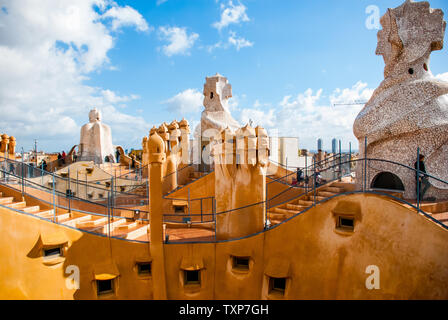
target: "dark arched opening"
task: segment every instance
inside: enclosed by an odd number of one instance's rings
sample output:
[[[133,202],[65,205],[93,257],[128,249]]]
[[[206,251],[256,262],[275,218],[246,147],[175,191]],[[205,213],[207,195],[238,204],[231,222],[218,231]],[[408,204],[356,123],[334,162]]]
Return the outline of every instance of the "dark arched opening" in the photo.
[[[378,174],[377,174],[373,180],[371,184],[371,188],[376,189],[383,189],[394,190],[405,191],[404,185],[403,184],[400,178],[396,175],[392,173],[388,172],[382,172]]]

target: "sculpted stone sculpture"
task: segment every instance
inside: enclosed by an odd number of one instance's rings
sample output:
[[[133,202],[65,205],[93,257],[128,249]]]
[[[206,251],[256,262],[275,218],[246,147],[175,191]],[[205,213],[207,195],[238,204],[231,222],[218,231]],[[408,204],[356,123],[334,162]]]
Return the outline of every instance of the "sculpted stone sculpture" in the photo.
[[[0,151],[2,153],[6,153],[8,148],[9,140],[9,136],[7,134],[3,134],[2,136],[1,134]]]
[[[206,81],[203,92],[204,96],[203,104],[205,108],[201,116],[201,131],[202,133],[211,128],[220,131],[228,127],[233,130],[237,130],[240,126],[238,122],[232,118],[228,108],[228,99],[232,97],[232,88],[227,79],[218,73],[214,76],[210,77],[206,77]]]
[[[387,12],[381,19],[383,29],[378,32],[378,45],[376,53],[383,56],[385,64],[384,79],[369,101],[356,118],[354,125],[354,133],[359,141],[361,156],[365,155],[369,158],[379,158],[398,162],[413,167],[417,159],[417,147],[425,157],[427,173],[444,180],[448,180],[448,83],[435,79],[429,68],[430,55],[433,50],[442,50],[446,23],[443,19],[443,12],[438,9],[431,9],[428,2],[415,2],[408,0],[400,6]],[[368,182],[371,187],[380,172],[391,172],[402,181],[405,191],[405,198],[415,198],[416,194],[415,172],[396,165],[372,162]],[[431,187],[427,195],[447,199],[448,193],[444,184],[431,180]],[[367,137],[367,151],[363,146]],[[361,171],[356,174],[360,177]]]
[[[100,110],[94,109],[89,112],[89,123],[84,125],[81,129],[81,140],[80,138],[81,151],[80,160],[85,161],[93,161],[98,164],[106,162],[106,157],[109,162],[115,162],[115,152],[112,140],[111,130],[109,126],[101,122],[101,115]]]
[[[266,130],[260,127],[253,128],[248,125],[239,129],[234,133],[228,127],[212,139],[212,148],[215,165],[215,182],[216,212],[225,212],[217,216],[217,239],[223,240],[248,235],[263,230],[265,221],[266,179],[266,175],[268,163],[269,139]],[[226,211],[230,208],[239,208],[249,206],[235,211]],[[259,204],[250,206],[255,203]]]
[[[11,136],[10,136],[9,140],[8,151],[11,156],[13,156],[15,153],[16,144],[16,140],[15,137]]]
[[[214,76],[210,77],[206,77],[206,81],[203,92],[204,96],[203,104],[205,108],[203,112],[202,112],[200,125],[197,126],[194,133],[195,139],[198,144],[199,151],[198,156],[201,158],[194,161],[200,160],[196,163],[202,163],[209,166],[211,163],[209,143],[211,138],[224,129],[229,127],[232,131],[236,131],[241,126],[238,122],[232,118],[228,108],[228,99],[232,97],[232,88],[227,79],[218,73]]]

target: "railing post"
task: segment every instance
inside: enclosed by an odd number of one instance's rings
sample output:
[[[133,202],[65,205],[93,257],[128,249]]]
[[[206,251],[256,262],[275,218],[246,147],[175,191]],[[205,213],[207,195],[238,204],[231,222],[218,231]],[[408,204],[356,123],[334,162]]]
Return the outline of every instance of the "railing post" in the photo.
[[[417,206],[418,212],[420,209],[420,183],[421,185],[420,180],[420,149],[418,146],[417,151],[417,178],[416,180],[417,186],[416,190],[417,194]]]
[[[365,192],[367,188],[367,136],[365,136],[364,147],[364,168],[363,185],[363,192]]]
[[[215,225],[215,243],[217,239],[217,234],[216,236],[217,230],[217,222],[216,205],[216,201],[215,197],[212,197],[212,207],[214,219]]]
[[[21,159],[22,161],[21,166],[22,186],[22,196],[24,193],[24,152],[23,147],[21,153],[22,158]]]
[[[304,179],[305,190],[306,194],[308,191],[308,185],[307,181],[308,175],[308,167],[307,165],[308,151],[305,155],[305,170],[304,175],[305,181]]]
[[[111,224],[110,226],[111,221],[110,214],[110,190],[108,191],[107,208],[108,223],[107,226],[107,234],[110,239],[110,230]]]
[[[114,191],[113,193],[114,187],[114,180],[112,176],[111,179],[111,215],[113,219],[114,213]]]
[[[191,206],[190,199],[190,188],[188,188],[187,192],[188,190],[188,214],[190,218],[190,222],[191,220],[191,211],[190,204]]]
[[[54,222],[56,222],[56,207],[55,190],[55,178],[53,172],[52,174],[52,184],[53,200],[54,216]]]
[[[200,202],[200,206],[201,218],[201,222],[203,222],[203,218],[202,205],[202,200],[203,200],[201,197]]]
[[[349,142],[349,158],[348,169],[350,170],[348,170],[351,175],[351,164],[352,166],[351,157],[351,142]]]
[[[315,160],[313,157],[313,176],[312,174],[313,180],[313,191],[312,189],[313,195],[313,207],[315,204],[315,195],[316,179],[317,181],[316,176]]]
[[[66,193],[66,195],[68,191],[68,212],[71,213],[72,211],[71,204],[72,190],[70,188],[70,167],[68,167],[67,170],[67,181],[68,187]]]
[[[338,180],[341,181],[342,175],[342,167],[341,163],[342,161],[341,156],[342,158],[341,144],[341,140],[339,140],[339,165],[338,172],[339,170],[338,175]]]

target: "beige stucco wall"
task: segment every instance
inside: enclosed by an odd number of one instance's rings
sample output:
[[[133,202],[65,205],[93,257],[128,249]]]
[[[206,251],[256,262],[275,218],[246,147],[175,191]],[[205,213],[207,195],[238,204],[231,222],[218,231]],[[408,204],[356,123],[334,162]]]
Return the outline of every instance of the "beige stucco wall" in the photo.
[[[268,293],[268,276],[282,276],[288,277],[284,299],[448,299],[448,231],[426,218],[390,200],[373,195],[356,194],[337,197],[312,209],[268,231],[244,239],[219,243],[169,244],[164,245],[168,299],[251,299],[280,298]],[[113,259],[120,273],[116,298],[152,299],[152,278],[143,279],[138,276],[135,267],[136,261],[143,258],[149,259],[149,245],[101,237],[74,230],[0,207],[0,299],[96,299],[93,281],[94,270],[96,266]],[[32,257],[32,251],[40,235],[48,236],[56,233],[63,233],[69,240],[65,261],[58,265],[50,266],[43,264],[43,257]],[[335,230],[335,219],[332,211],[337,207],[343,211],[357,207],[354,234],[344,235]],[[185,288],[181,280],[181,265],[189,262],[202,266],[200,287]],[[81,272],[81,286],[79,291],[66,290],[64,269],[69,265],[79,265]],[[366,290],[365,283],[368,275],[365,268],[370,265],[377,265],[380,271],[380,290]],[[250,269],[248,273],[233,272],[230,261],[232,255],[250,257]]]

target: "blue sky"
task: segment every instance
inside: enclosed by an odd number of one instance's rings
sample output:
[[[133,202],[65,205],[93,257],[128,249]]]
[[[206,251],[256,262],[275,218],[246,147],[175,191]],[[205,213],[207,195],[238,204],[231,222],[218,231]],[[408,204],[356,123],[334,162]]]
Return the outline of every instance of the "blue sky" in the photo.
[[[383,79],[384,60],[375,54],[377,30],[366,28],[366,7],[376,5],[382,16],[386,10],[400,5],[403,1],[387,0],[302,1],[290,0],[190,0],[90,0],[68,1],[41,0],[39,7],[31,0],[0,0],[0,68],[4,69],[0,84],[6,84],[0,94],[0,112],[7,115],[0,120],[1,131],[17,137],[19,148],[31,149],[36,138],[39,146],[47,151],[66,150],[79,142],[79,128],[88,121],[88,109],[98,107],[103,113],[103,120],[112,127],[114,143],[127,148],[140,148],[140,141],[152,126],[186,117],[194,127],[200,119],[203,85],[206,77],[218,72],[227,77],[233,88],[232,115],[243,124],[249,119],[272,130],[277,128],[281,136],[298,136],[300,148],[315,148],[317,138],[323,138],[325,148],[330,149],[332,136],[342,140],[344,149],[350,140],[356,148],[357,143],[351,131],[351,124],[362,106],[332,107],[331,102],[366,100]],[[447,54],[446,49],[432,53],[431,68],[432,73],[445,78],[448,71]],[[448,2],[441,0],[431,0],[431,7],[448,12]]]

